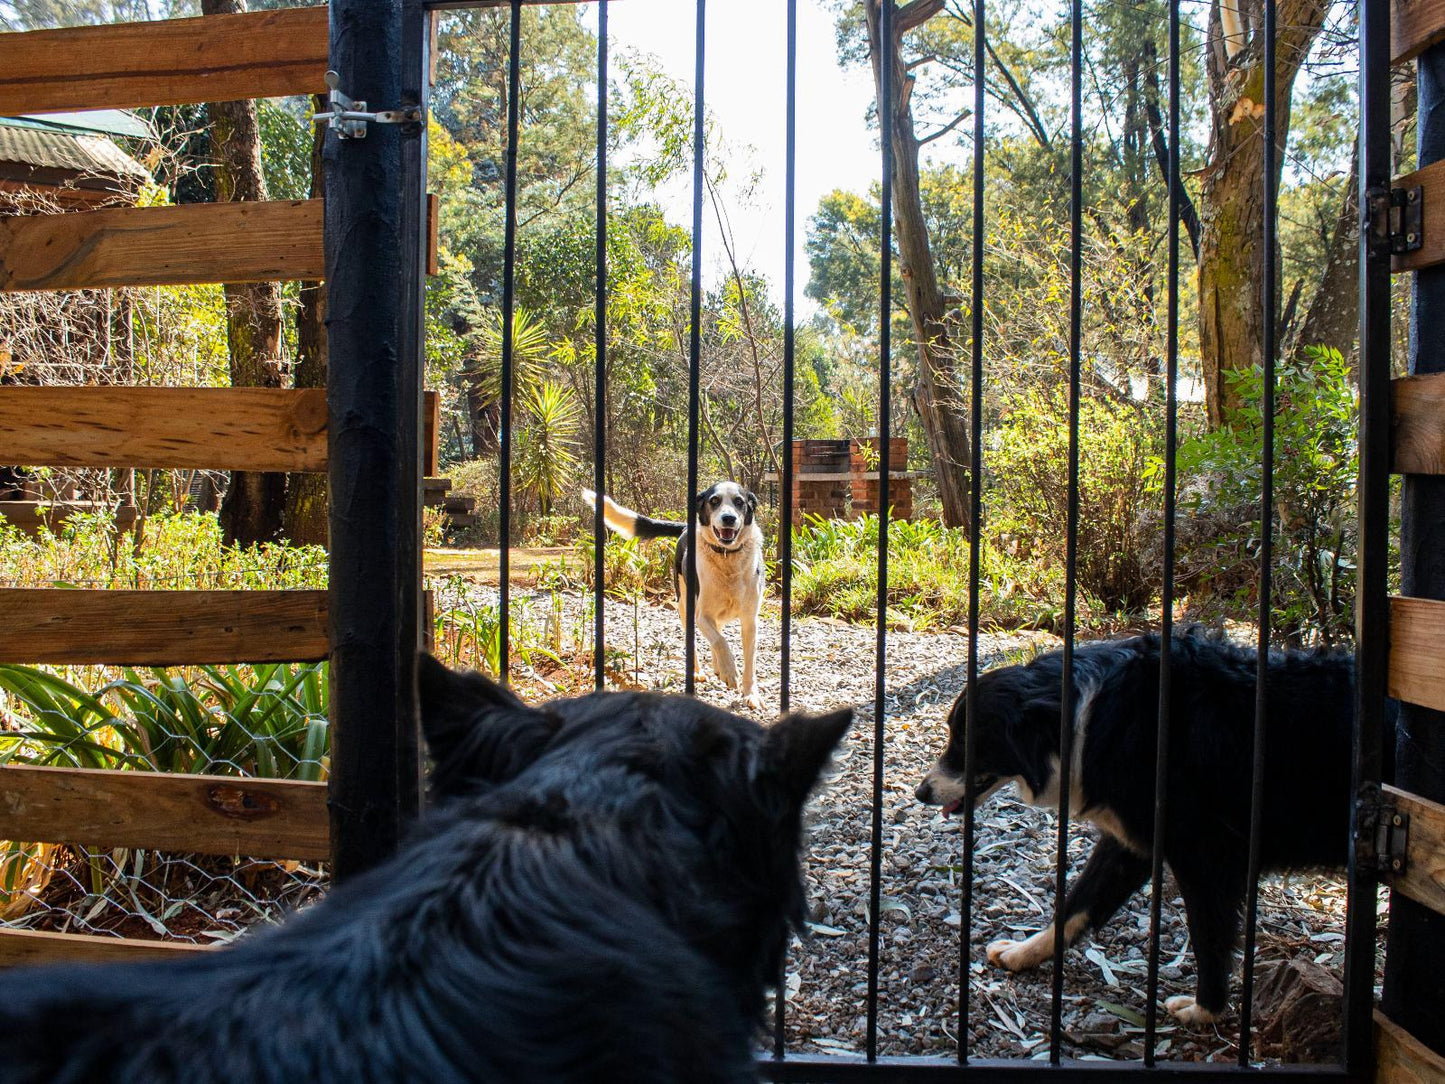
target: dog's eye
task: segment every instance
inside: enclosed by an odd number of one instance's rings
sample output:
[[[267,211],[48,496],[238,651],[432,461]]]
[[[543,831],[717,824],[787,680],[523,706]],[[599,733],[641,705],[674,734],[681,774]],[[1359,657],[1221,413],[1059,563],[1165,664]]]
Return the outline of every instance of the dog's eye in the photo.
[[[721,498],[718,496],[714,496],[710,502],[713,507],[717,507],[721,502]]]

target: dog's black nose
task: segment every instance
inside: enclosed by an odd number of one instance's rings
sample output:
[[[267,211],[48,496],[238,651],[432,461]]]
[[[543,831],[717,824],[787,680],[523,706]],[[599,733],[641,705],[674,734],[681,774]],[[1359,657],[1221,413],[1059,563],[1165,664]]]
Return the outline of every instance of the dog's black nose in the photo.
[[[920,802],[926,804],[936,804],[930,782],[926,779],[915,789],[915,798]]]

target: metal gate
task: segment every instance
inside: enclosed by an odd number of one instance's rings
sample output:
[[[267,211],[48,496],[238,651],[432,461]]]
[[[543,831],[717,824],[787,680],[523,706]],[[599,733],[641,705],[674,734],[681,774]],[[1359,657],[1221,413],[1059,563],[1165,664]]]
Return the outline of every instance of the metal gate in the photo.
[[[1244,945],[1244,986],[1237,1065],[1170,1063],[1156,1056],[1163,857],[1162,832],[1154,839],[1143,1062],[1072,1061],[1062,1057],[1063,938],[1055,939],[1048,1062],[983,1060],[969,1056],[969,932],[972,925],[974,820],[971,797],[964,800],[957,1047],[955,1058],[882,1058],[878,1054],[883,755],[888,726],[885,668],[888,516],[880,514],[874,710],[865,1054],[859,1058],[799,1056],[785,1050],[782,982],[775,1007],[773,1050],[760,1061],[765,1077],[779,1081],[884,1080],[1108,1080],[1127,1073],[1204,1080],[1231,1078],[1255,1065],[1252,1037],[1264,753],[1266,655],[1270,647],[1270,532],[1262,540],[1252,809]],[[1389,255],[1361,229],[1361,481],[1358,615],[1356,777],[1360,813],[1371,813],[1380,778],[1389,622],[1385,582],[1389,455]],[[1071,218],[1067,560],[1060,753],[1062,772],[1055,901],[1060,908],[1066,885],[1070,749],[1075,691],[1072,674],[1077,596],[1083,143],[1082,76],[1083,0],[1071,0]],[[511,9],[502,330],[500,605],[503,671],[507,660],[513,325],[522,7],[542,0],[404,0],[406,86],[427,86],[429,17],[442,10],[479,6]],[[1155,824],[1162,824],[1166,801],[1175,554],[1180,221],[1180,0],[1169,5],[1167,414],[1161,667],[1155,779]],[[983,320],[988,271],[983,256],[987,106],[983,77],[987,33],[974,38],[973,153],[973,260],[971,291],[970,393],[972,546],[968,582],[967,711],[971,717],[979,665],[979,579],[984,454],[982,392],[989,378]],[[1367,1080],[1371,1074],[1377,871],[1352,850],[1346,955],[1345,1054],[1342,1065],[1284,1067],[1277,1072],[1298,1079]],[[1264,181],[1264,454],[1260,522],[1272,523],[1273,393],[1276,341],[1277,128],[1274,82],[1276,0],[1264,0]],[[1390,185],[1389,110],[1390,12],[1385,0],[1360,0],[1361,207]],[[698,492],[706,0],[697,0],[687,495]],[[787,7],[787,143],[784,244],[784,448],[793,441],[796,92],[799,50],[821,45],[797,40],[797,0],[778,0]],[[606,392],[608,0],[598,0],[600,27],[597,62],[596,405]],[[879,478],[889,478],[891,214],[881,215]],[[782,601],[781,710],[789,709],[792,532],[779,531]],[[892,206],[891,103],[901,72],[881,79],[882,207]],[[423,204],[425,133],[415,134],[406,160],[405,205],[414,224]],[[595,576],[595,681],[603,687],[606,634],[602,575]],[[593,489],[606,492],[604,412],[598,408]],[[794,464],[789,454],[782,466],[780,523],[791,524]],[[686,692],[692,692],[696,616],[689,612],[685,645]],[[890,41],[899,12],[891,0],[881,5],[881,40]],[[605,529],[600,502],[593,526],[594,559],[601,570]],[[972,0],[973,26],[988,27],[987,0]],[[973,779],[971,741],[964,778]]]

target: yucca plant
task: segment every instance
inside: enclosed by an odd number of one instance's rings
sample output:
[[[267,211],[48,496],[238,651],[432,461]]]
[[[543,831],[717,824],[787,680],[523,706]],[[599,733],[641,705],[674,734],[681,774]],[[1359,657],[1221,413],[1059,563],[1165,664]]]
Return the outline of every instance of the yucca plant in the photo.
[[[542,515],[550,515],[553,501],[569,490],[579,463],[577,449],[582,411],[575,392],[568,386],[552,380],[543,380],[525,390],[521,400],[520,421],[517,425],[517,453],[514,470],[520,489],[536,498]]]
[[[19,729],[0,734],[0,761],[91,768],[139,768],[149,770],[315,780],[323,779],[330,754],[325,664],[254,666],[201,666],[185,674],[161,669],[125,671],[93,694],[47,671],[20,665],[0,666],[0,687],[28,718]]]

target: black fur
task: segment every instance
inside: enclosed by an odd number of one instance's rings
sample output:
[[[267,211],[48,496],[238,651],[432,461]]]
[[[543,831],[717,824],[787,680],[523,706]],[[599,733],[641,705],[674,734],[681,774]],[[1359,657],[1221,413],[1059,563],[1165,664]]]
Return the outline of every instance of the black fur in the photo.
[[[1172,708],[1165,857],[1183,896],[1198,969],[1196,1003],[1216,1015],[1224,1008],[1246,887],[1257,653],[1193,632],[1176,636],[1172,652]],[[1111,814],[1125,832],[1122,839],[1105,833],[1066,897],[1065,918],[1086,913],[1089,925],[1098,929],[1148,880],[1152,842],[1160,645],[1156,634],[1078,646],[1075,655],[1076,718],[1084,733],[1080,765],[1083,805],[1070,815]],[[1348,855],[1353,707],[1353,659],[1342,652],[1277,652],[1270,655],[1264,791],[1263,868],[1269,870],[1343,866]],[[999,781],[1018,776],[1035,794],[1048,785],[1058,759],[1063,653],[1055,650],[1025,665],[1000,668],[979,677],[975,793],[981,794]],[[949,744],[935,771],[962,780],[965,701],[961,694],[951,711]],[[926,780],[917,793],[922,801],[936,801],[933,784]]]
[[[459,675],[424,657],[419,671],[425,731],[437,763],[431,779],[437,806],[397,857],[272,931],[257,933],[233,947],[178,962],[18,971],[0,976],[1,1081],[174,1082],[723,1081],[754,1080],[751,1031],[760,1014],[764,987],[776,977],[790,927],[805,916],[798,854],[802,803],[852,714],[785,718],[770,729],[689,699],[645,694],[596,694],[533,708],[479,675]]]

